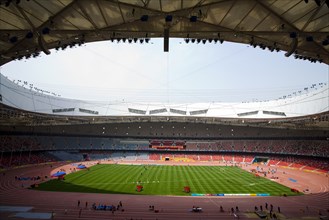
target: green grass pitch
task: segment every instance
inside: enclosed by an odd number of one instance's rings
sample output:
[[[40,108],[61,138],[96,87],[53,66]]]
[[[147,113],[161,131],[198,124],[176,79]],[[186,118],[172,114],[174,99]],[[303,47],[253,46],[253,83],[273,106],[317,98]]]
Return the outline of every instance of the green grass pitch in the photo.
[[[115,164],[111,165],[96,165],[87,170],[82,170],[65,176],[65,181],[56,179],[48,181],[39,185],[38,190],[60,191],[71,192],[108,193],[127,194],[154,195],[183,195],[187,196],[193,193],[208,194],[249,194],[268,193],[272,196],[285,195],[296,195],[296,193],[292,193],[290,188],[261,177],[257,178],[251,173],[245,171],[238,167],[204,166],[188,166],[128,165],[120,165]],[[184,186],[190,186],[191,193],[187,193],[183,192]],[[143,192],[136,191],[136,185],[143,185]]]

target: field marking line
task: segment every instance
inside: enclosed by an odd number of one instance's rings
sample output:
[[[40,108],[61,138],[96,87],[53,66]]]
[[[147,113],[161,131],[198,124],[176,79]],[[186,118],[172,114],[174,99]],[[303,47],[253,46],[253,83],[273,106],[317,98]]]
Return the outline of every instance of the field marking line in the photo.
[[[220,205],[215,202],[212,198],[209,198],[209,201],[213,203],[213,204],[219,208],[220,208]],[[215,200],[218,201],[220,200]]]

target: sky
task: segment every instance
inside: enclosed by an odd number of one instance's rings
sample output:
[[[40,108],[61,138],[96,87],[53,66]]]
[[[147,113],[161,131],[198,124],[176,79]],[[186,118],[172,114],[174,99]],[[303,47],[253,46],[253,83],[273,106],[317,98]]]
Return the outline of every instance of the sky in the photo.
[[[185,103],[208,102],[232,102],[259,101],[275,99],[301,90],[314,84],[329,83],[329,66],[325,64],[315,63],[284,56],[284,52],[272,52],[247,45],[227,42],[199,44],[185,43],[184,39],[170,39],[170,45],[169,52],[163,52],[163,39],[151,39],[149,43],[120,43],[108,41],[88,43],[79,47],[56,51],[52,50],[50,56],[42,53],[39,57],[18,61],[13,61],[0,67],[1,73],[12,80],[26,81],[35,87],[61,95],[61,97],[84,100],[142,102]]]

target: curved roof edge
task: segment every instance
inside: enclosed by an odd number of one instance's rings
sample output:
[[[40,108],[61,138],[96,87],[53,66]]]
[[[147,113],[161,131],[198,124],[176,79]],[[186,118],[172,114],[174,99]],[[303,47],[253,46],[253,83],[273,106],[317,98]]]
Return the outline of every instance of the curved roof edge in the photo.
[[[69,99],[49,95],[29,89],[14,83],[1,74],[0,89],[0,103],[16,108],[32,112],[42,113],[54,115],[79,116],[178,116],[201,117],[213,117],[236,118],[244,119],[245,118],[257,118],[261,119],[265,118],[287,118],[318,114],[329,111],[329,102],[328,98],[329,92],[327,83],[320,88],[307,93],[276,100],[259,102],[239,103],[221,103],[217,102],[205,103],[138,103],[122,101],[89,101]]]

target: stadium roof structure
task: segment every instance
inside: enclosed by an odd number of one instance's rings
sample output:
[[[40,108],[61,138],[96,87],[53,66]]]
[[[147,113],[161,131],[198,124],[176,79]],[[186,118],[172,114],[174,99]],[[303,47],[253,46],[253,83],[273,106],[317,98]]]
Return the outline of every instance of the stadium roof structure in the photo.
[[[329,90],[329,85],[326,83],[314,84],[309,88],[304,88],[304,91],[300,91],[290,95],[281,97],[275,100],[230,103],[222,102],[186,103],[167,103],[143,102],[119,100],[97,101],[93,101],[70,99],[55,96],[47,91],[41,90],[35,90],[31,84],[26,83],[21,85],[10,80],[2,75],[0,75],[0,103],[16,108],[32,112],[42,113],[51,115],[74,116],[91,116],[95,117],[104,116],[135,116],[139,117],[148,116],[152,116],[203,117],[232,118],[238,118],[243,119],[250,118],[277,119],[297,117],[324,113],[329,111],[329,102],[328,98]]]
[[[221,43],[225,41],[247,44],[271,51],[286,51],[286,57],[294,54],[295,58],[329,64],[329,0],[323,0],[169,0],[48,0],[0,0],[0,65],[18,59],[37,57],[40,52],[51,54],[50,48],[63,49],[90,42],[111,40],[121,42],[147,42],[152,38],[164,38],[164,51],[168,51],[170,38],[184,38],[187,43]]]

